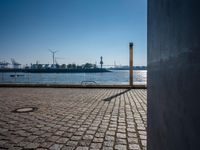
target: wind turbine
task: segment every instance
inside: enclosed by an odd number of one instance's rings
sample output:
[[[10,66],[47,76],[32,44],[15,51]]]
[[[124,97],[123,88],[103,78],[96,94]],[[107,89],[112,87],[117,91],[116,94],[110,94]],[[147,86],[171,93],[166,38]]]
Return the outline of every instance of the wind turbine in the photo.
[[[53,61],[53,65],[54,67],[55,59],[55,53],[59,52],[58,51],[54,51],[50,49],[48,50],[52,53]]]

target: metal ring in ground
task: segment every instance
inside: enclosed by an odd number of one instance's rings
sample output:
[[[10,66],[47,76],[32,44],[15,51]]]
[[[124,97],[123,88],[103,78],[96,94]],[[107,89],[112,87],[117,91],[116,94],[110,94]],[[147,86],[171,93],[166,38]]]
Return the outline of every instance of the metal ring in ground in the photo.
[[[23,108],[18,108],[12,111],[12,112],[17,113],[26,113],[35,111],[39,108],[33,107],[21,107]]]

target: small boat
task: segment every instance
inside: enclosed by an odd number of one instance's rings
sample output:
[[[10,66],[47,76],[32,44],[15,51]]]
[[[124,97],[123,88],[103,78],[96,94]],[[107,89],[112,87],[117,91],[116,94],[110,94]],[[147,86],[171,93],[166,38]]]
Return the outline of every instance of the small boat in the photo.
[[[17,75],[10,75],[10,77],[15,77]]]
[[[21,75],[17,74],[18,75],[12,74],[14,75],[10,75],[10,77],[18,77],[23,76],[25,75]]]

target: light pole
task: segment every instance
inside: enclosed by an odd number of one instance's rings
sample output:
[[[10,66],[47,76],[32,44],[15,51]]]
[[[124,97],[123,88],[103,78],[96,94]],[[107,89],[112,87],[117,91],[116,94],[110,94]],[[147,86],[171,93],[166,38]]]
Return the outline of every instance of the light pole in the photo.
[[[129,43],[129,48],[130,52],[129,56],[130,54],[130,66],[129,64],[130,69],[129,70],[130,74],[130,78],[129,83],[130,81],[130,86],[133,86],[133,43],[131,43],[133,42]]]

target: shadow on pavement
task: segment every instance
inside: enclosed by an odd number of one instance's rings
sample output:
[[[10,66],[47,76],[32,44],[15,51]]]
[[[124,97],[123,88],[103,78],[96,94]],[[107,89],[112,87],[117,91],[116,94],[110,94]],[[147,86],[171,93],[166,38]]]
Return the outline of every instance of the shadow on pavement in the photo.
[[[110,97],[103,99],[103,101],[111,101],[112,99],[117,97],[121,95],[126,93],[132,89],[128,89],[124,91],[116,94]]]

